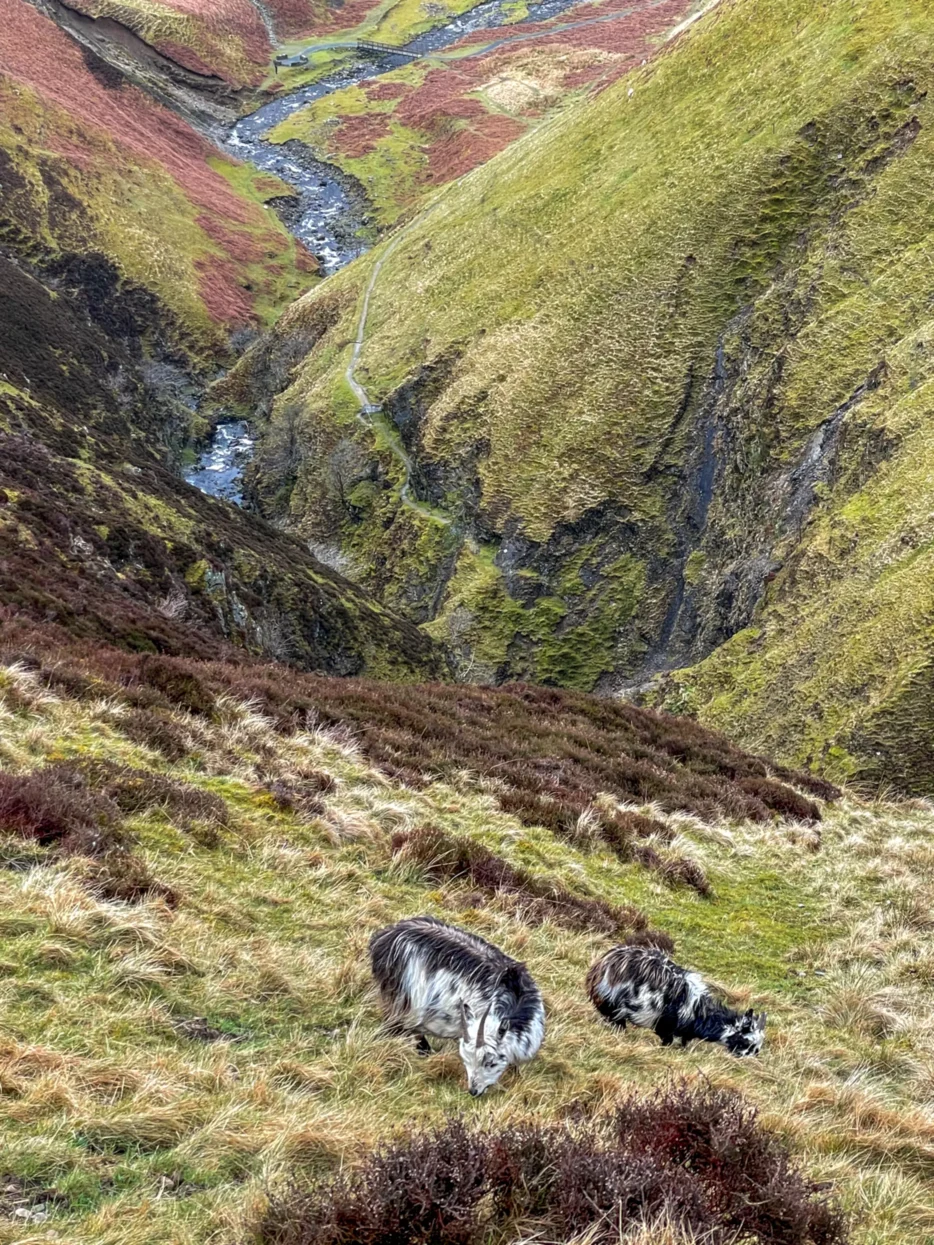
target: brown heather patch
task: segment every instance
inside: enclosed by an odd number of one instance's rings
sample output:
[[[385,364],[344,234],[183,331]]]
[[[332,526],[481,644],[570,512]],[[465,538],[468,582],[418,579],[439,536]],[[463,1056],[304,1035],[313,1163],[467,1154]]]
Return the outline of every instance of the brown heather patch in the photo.
[[[154,879],[143,861],[130,850],[130,839],[123,826],[120,806],[112,797],[116,790],[92,788],[80,770],[66,764],[54,764],[25,775],[0,773],[0,834],[35,843],[61,857],[86,857],[90,861],[84,878],[90,889],[103,898],[135,902],[145,898],[160,898],[174,908],[180,899],[177,892]]]
[[[188,755],[189,749],[187,740],[184,733],[168,715],[145,709],[135,709],[121,719],[120,728],[123,734],[132,741],[157,751],[169,762],[180,761]]]
[[[760,1123],[754,1110],[735,1093],[681,1083],[646,1097],[629,1097],[606,1119],[576,1119],[565,1125],[529,1123],[486,1132],[453,1120],[433,1133],[412,1133],[373,1152],[355,1170],[274,1197],[257,1227],[256,1239],[264,1245],[474,1245],[484,1240],[521,1241],[531,1234],[550,1241],[618,1242],[627,1230],[662,1221],[714,1245],[743,1241],[783,1245],[842,1245],[849,1237],[842,1217],[795,1167],[784,1144]]]
[[[479,889],[485,898],[504,898],[512,912],[525,924],[536,925],[549,921],[574,931],[590,931],[618,938],[638,934],[641,939],[672,953],[674,942],[662,931],[650,930],[647,915],[633,907],[620,907],[598,899],[577,895],[552,879],[537,877],[524,868],[517,868],[478,842],[465,837],[448,835],[437,827],[426,825],[411,831],[400,831],[392,837],[391,846],[394,857],[415,863],[424,874],[435,880],[464,881]]]
[[[224,800],[216,794],[175,778],[157,772],[120,765],[99,758],[81,763],[78,768],[83,775],[124,814],[136,814],[162,808],[180,825],[185,828],[198,821],[221,826],[228,824],[229,810]]]
[[[362,157],[376,149],[380,140],[388,136],[390,132],[390,120],[384,113],[370,115],[348,115],[339,118],[340,124],[332,139],[335,149],[345,156],[352,158]]]
[[[334,789],[335,781],[332,776],[322,771],[312,770],[297,774],[290,774],[289,778],[277,777],[267,782],[266,788],[281,810],[296,812],[302,819],[311,820],[324,812],[326,806],[322,797]]]
[[[814,823],[821,819],[819,805],[794,787],[828,800],[838,796],[837,789],[817,777],[770,765],[692,721],[580,693],[514,683],[499,689],[434,684],[408,685],[308,675],[269,665],[193,661],[165,656],[144,656],[82,646],[81,656],[44,662],[23,642],[9,645],[18,658],[45,672],[50,686],[66,677],[80,690],[84,678],[90,695],[119,695],[135,707],[126,724],[127,735],[175,757],[186,747],[178,725],[165,715],[178,708],[199,717],[215,717],[221,696],[252,706],[284,734],[312,724],[349,731],[367,758],[392,779],[418,789],[440,778],[457,783],[465,772],[491,783],[502,809],[528,826],[541,826],[578,846],[604,846],[624,861],[638,863],[673,885],[685,885],[706,896],[708,880],[697,861],[663,851],[673,838],[672,828],[659,818],[622,805],[652,805],[663,813],[687,813],[708,822],[724,819],[766,822],[775,817]],[[277,788],[272,793],[283,807],[300,807],[311,816],[319,811],[315,793]]]

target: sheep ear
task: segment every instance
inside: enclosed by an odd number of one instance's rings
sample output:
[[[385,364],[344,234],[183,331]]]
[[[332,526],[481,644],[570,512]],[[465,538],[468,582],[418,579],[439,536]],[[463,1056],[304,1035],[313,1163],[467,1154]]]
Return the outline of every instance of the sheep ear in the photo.
[[[741,1027],[741,1032],[750,1032],[756,1025],[756,1020],[754,1010],[750,1008],[744,1014]]]
[[[465,1002],[461,1000],[460,1005],[461,1031],[461,1037],[467,1039],[469,1035],[468,1027],[469,1013],[469,1008]]]
[[[498,1031],[498,1037],[500,1040],[505,1036],[509,1029],[509,1018],[501,1021]]]

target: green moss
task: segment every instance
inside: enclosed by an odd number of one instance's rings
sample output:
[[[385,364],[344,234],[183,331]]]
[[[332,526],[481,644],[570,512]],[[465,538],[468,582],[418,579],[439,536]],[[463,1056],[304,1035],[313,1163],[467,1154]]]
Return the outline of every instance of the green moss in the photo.
[[[613,668],[620,630],[635,612],[644,585],[644,567],[628,555],[606,568],[587,567],[588,555],[585,550],[562,582],[562,595],[541,595],[530,605],[524,605],[509,594],[502,571],[496,564],[497,546],[477,547],[467,544],[461,550],[439,617],[424,629],[447,644],[475,678],[491,678],[503,670],[549,684],[591,691],[600,676]],[[593,586],[585,590],[580,571],[591,571]]]
[[[700,550],[695,550],[689,556],[686,562],[684,570],[684,579],[687,584],[694,585],[701,579],[707,560],[706,554]]]
[[[613,671],[618,661],[618,641],[621,628],[635,615],[645,587],[645,567],[628,554],[601,571],[595,569],[598,579],[594,587],[583,592],[573,591],[575,617],[581,617],[582,621],[564,625],[569,606],[562,600],[558,601],[561,611],[557,611],[553,600],[540,601],[533,607],[534,625],[526,632],[535,643],[535,674],[537,681],[587,691],[592,690],[601,675]]]
[[[447,585],[443,607],[437,618],[424,628],[432,637],[441,640],[452,650],[462,666],[475,673],[477,681],[492,678],[507,659],[509,647],[526,614],[523,607],[509,596],[501,572],[494,562],[496,548],[492,546],[477,546],[468,542],[461,548],[453,574]]]
[[[192,588],[201,589],[205,588],[209,565],[204,559],[199,559],[190,566],[185,574],[186,583]]]

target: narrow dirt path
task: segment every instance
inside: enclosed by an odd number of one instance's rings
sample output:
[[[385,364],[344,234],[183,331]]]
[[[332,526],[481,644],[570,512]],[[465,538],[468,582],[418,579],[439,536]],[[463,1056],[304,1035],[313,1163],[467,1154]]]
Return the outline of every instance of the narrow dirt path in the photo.
[[[437,200],[420,213],[392,238],[383,253],[375,263],[366,286],[352,346],[351,356],[345,372],[345,378],[359,405],[357,419],[375,434],[374,416],[383,414],[382,405],[373,402],[366,390],[356,377],[356,370],[364,343],[371,298],[384,264],[408,234],[438,207],[444,195],[463,178],[459,178],[445,186]],[[391,422],[386,420],[383,428],[390,451],[403,468],[405,478],[399,497],[404,506],[439,524],[450,526],[452,519],[439,510],[413,499],[411,493],[413,462]],[[548,30],[510,35],[466,54],[468,58],[481,55],[506,44],[549,37],[564,31],[616,20],[629,15],[633,11],[625,10],[608,15],[552,26]],[[720,0],[711,1],[669,33],[669,38],[675,37],[717,6]],[[656,0],[652,7],[659,7],[665,0]],[[456,59],[447,62],[456,68]],[[431,53],[425,59],[432,59]]]

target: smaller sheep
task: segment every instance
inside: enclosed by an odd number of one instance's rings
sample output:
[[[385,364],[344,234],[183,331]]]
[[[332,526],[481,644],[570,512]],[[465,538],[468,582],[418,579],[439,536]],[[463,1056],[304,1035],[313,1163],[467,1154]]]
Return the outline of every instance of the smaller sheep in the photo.
[[[674,963],[664,952],[654,948],[638,946],[619,946],[612,949],[592,965],[587,977],[587,989],[593,1005],[609,1022],[622,1028],[628,1023],[645,1028],[652,1028],[666,1047],[678,1039],[683,1047],[694,1039],[719,1043],[736,1056],[758,1055],[764,1040],[766,1013],[756,1016],[752,1008],[744,1013],[733,1011],[714,995],[700,976]]]

